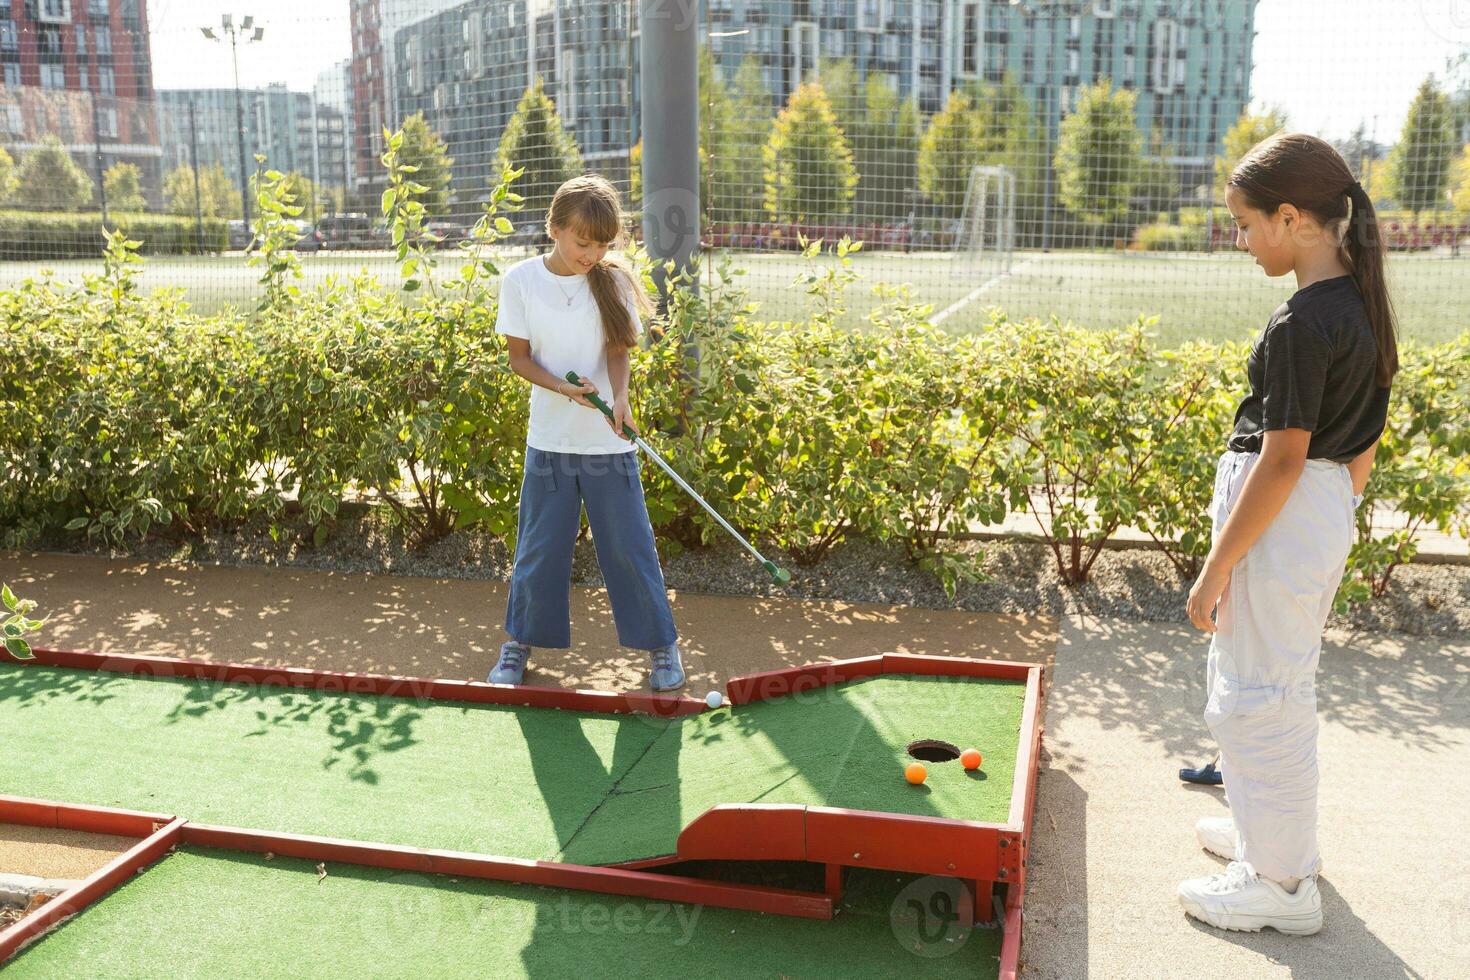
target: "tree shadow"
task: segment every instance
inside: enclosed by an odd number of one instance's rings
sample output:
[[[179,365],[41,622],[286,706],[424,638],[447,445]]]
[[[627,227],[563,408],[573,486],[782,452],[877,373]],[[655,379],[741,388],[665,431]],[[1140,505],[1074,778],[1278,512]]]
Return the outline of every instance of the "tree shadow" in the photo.
[[[1065,622],[1058,643],[1058,659],[1069,662],[1069,683],[1053,691],[1053,707],[1067,714],[1093,718],[1106,727],[1128,727],[1165,746],[1172,753],[1192,761],[1213,751],[1202,717],[1206,699],[1205,672],[1208,638],[1191,626],[1160,623],[1136,623],[1086,618]],[[1448,647],[1433,638],[1370,636],[1331,631],[1321,653],[1317,689],[1320,717],[1360,733],[1391,735],[1412,740],[1421,747],[1447,748],[1459,744],[1445,734],[1445,728],[1470,726],[1470,650]]]
[[[0,705],[8,705],[7,715],[24,724],[26,711],[75,705],[91,712],[91,724],[78,727],[77,732],[94,731],[105,740],[108,735],[144,736],[187,722],[203,722],[208,715],[231,711],[253,711],[257,726],[238,737],[255,738],[283,725],[320,728],[330,742],[322,769],[345,767],[348,779],[376,786],[380,776],[371,764],[375,757],[419,744],[413,730],[427,707],[422,699],[349,694],[202,679],[159,677],[51,667],[3,665],[0,670]],[[177,694],[173,701],[157,711],[159,692]],[[145,691],[143,705],[129,704],[130,695]]]

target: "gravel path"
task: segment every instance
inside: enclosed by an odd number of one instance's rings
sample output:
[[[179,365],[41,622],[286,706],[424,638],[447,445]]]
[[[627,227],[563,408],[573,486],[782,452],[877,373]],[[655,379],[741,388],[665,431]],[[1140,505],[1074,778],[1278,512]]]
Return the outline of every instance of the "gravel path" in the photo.
[[[1185,603],[1190,585],[1160,552],[1141,549],[1107,550],[1094,564],[1089,582],[1077,589],[1062,586],[1049,548],[1032,542],[955,542],[954,553],[977,556],[987,581],[962,585],[950,600],[936,577],[913,566],[901,550],[859,540],[840,544],[819,564],[806,568],[785,562],[777,552],[766,555],[793,571],[791,586],[777,590],[739,546],[721,541],[712,546],[664,558],[664,573],[669,588],[697,593],[808,598],[983,611],[1058,614],[1076,612],[1141,621],[1186,622]],[[274,539],[265,526],[249,525],[233,531],[210,530],[188,540],[151,539],[122,550],[52,541],[41,550],[209,564],[291,566],[351,573],[376,573],[431,577],[505,580],[512,560],[502,540],[481,532],[458,532],[415,552],[381,512],[355,509],[343,515],[328,541],[319,549],[311,547],[308,534],[286,524]],[[1388,595],[1330,620],[1330,626],[1426,636],[1470,636],[1470,566],[1410,565],[1396,569]],[[602,584],[592,541],[584,533],[574,555],[573,583],[593,587]]]

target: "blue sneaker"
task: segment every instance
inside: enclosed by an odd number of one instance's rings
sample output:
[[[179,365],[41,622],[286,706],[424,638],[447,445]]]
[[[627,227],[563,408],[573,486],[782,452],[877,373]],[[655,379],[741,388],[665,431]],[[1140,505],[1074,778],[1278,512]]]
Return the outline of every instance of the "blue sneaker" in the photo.
[[[511,639],[500,647],[499,660],[487,677],[487,683],[519,685],[523,683],[527,661],[533,649]]]
[[[665,692],[679,689],[684,686],[686,679],[677,642],[651,652],[653,668],[650,678],[651,687],[656,692]]]
[[[1219,786],[1223,784],[1223,776],[1219,771],[1217,765],[1218,757],[1203,767],[1195,768],[1180,768],[1179,777],[1182,781],[1209,786]]]

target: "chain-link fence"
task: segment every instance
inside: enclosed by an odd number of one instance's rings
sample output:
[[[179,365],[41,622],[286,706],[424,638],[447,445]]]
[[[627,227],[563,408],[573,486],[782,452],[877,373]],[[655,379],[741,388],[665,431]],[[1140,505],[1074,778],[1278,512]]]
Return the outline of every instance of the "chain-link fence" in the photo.
[[[256,209],[251,177],[271,169],[291,175],[306,283],[367,268],[390,286],[398,281],[381,210],[383,129],[404,129],[403,160],[416,166],[433,231],[452,252],[506,166],[525,168],[510,249],[544,248],[541,220],[554,189],[570,175],[599,171],[624,190],[636,233],[641,196],[640,16],[672,17],[699,34],[699,185],[706,282],[716,285],[723,253],[766,319],[800,321],[813,306],[801,283],[809,265],[837,259],[802,256],[801,239],[860,239],[842,322],[864,329],[877,283],[908,284],[946,330],[976,330],[994,309],[1106,327],[1157,314],[1165,343],[1246,334],[1290,291],[1237,253],[1222,186],[1231,166],[1259,139],[1295,122],[1292,102],[1261,109],[1251,87],[1265,15],[1292,0],[688,0],[333,0],[306,27],[337,32],[312,84],[187,88],[187,73],[153,78],[155,45],[191,45],[183,60],[268,59],[272,34],[294,26],[238,16],[177,30],[190,9],[135,0],[0,0],[0,193],[0,286],[47,269],[72,280],[97,267],[104,227],[122,226],[149,253],[142,284],[183,287],[197,309],[254,305],[260,272],[246,264]],[[1423,83],[1390,133],[1370,120],[1332,137],[1375,200],[1393,253],[1390,264],[1405,335],[1432,341],[1470,324],[1470,83],[1470,29],[1454,35],[1453,0],[1413,0],[1400,12],[1424,38]],[[1360,3],[1316,40],[1292,48],[1303,100],[1331,101],[1314,67],[1336,57],[1332,33],[1373,31]]]

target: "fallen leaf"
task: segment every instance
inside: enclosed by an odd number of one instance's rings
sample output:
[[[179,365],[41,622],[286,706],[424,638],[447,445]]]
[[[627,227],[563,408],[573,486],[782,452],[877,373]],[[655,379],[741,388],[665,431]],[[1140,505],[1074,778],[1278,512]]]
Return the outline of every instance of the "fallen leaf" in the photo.
[[[316,868],[319,882],[327,877],[327,871],[324,863],[317,863]]]
[[[273,852],[267,851],[264,855],[265,860],[269,861],[274,859],[275,856]]]

